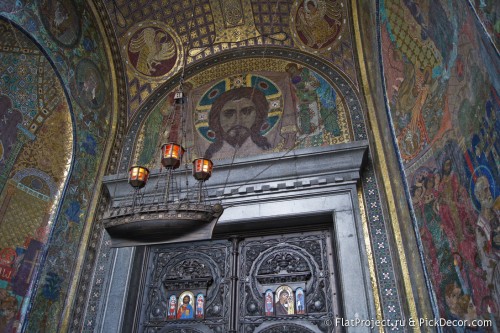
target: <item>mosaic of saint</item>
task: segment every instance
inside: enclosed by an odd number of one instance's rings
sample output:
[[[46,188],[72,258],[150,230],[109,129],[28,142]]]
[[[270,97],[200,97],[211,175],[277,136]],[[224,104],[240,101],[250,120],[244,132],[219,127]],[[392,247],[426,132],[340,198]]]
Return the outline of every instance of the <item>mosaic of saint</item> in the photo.
[[[196,297],[196,301],[195,318],[198,319],[202,319],[204,318],[205,310],[205,299],[203,294],[199,293]]]
[[[415,1],[392,1],[385,1],[382,11],[384,21],[381,29],[387,94],[399,150],[404,163],[425,260],[440,316],[450,319],[498,319],[500,315],[500,236],[500,171],[498,162],[500,154],[500,83],[495,75],[500,69],[500,60],[469,7],[451,4],[443,8],[443,2],[431,1],[425,7]]]
[[[279,316],[287,315],[291,315],[295,314],[295,307],[294,294],[292,290],[289,286],[281,286],[276,290],[275,297],[275,302],[274,306],[276,315]]]
[[[291,28],[295,40],[299,41],[299,45],[302,44],[314,50],[322,49],[332,45],[341,36],[346,15],[343,2],[339,0],[330,1],[322,0],[306,0],[296,3],[292,12]]]
[[[73,47],[78,41],[81,34],[80,15],[77,11],[75,4],[72,0],[42,0],[38,3],[40,16],[44,26],[53,39],[59,44],[65,47]]]
[[[274,314],[274,309],[273,292],[271,289],[267,289],[264,295],[264,312],[265,316],[273,316]]]
[[[195,318],[195,314],[194,309],[195,298],[193,293],[188,291],[182,293],[179,297],[179,302],[177,310],[177,314],[176,319],[191,319]]]
[[[296,314],[305,314],[305,294],[303,289],[301,288],[297,288],[295,291],[296,310]]]
[[[300,138],[315,137],[324,133],[328,133],[336,137],[340,136],[342,132],[337,110],[336,91],[318,74],[306,68],[300,68],[294,64],[287,66],[287,71],[290,76],[293,91],[297,95],[296,104],[298,132]]]
[[[75,81],[72,87],[72,91],[75,97],[84,109],[97,109],[101,107],[104,102],[105,88],[103,79],[97,66],[90,60],[84,59],[78,63],[75,72]]]
[[[154,78],[158,78],[166,75],[177,68],[182,61],[182,53],[180,39],[172,29],[166,25],[151,21],[147,21],[140,24],[132,28],[130,32],[130,36],[126,48],[126,55],[129,60],[128,62],[134,69],[145,77]]]
[[[176,319],[177,307],[177,298],[175,295],[171,295],[169,298],[167,310],[167,319]]]

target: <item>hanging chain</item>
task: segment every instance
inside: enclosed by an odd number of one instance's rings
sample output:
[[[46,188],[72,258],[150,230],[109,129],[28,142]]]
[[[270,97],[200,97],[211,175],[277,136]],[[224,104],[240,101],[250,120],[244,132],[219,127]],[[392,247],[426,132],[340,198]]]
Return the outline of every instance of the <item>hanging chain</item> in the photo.
[[[179,83],[179,91],[181,95],[180,107],[181,113],[181,132],[182,134],[181,143],[187,144],[187,137],[186,120],[187,116],[185,113],[186,109],[184,104],[188,102],[184,94],[184,86],[185,70],[187,63],[188,52],[187,51],[190,46],[191,42],[191,32],[193,24],[195,14],[195,10],[196,6],[190,0],[191,8],[192,8],[191,17],[188,23],[188,28],[186,41],[184,49],[184,53],[183,64],[181,69],[181,73]],[[188,160],[191,160],[192,155],[191,152],[191,147],[186,148],[185,166],[185,173],[186,199],[189,201],[190,194],[189,179],[189,167]]]

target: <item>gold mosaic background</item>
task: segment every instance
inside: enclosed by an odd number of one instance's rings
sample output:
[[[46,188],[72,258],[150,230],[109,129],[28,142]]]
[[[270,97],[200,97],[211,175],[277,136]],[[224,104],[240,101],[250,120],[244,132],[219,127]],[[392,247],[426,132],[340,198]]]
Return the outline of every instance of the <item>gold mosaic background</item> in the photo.
[[[179,38],[176,42],[177,49],[184,49],[186,53],[185,66],[201,62],[205,59],[228,50],[240,49],[257,46],[280,46],[294,48],[298,47],[315,54],[331,62],[353,82],[357,82],[348,9],[348,3],[344,1],[335,1],[335,6],[324,0],[317,1],[319,13],[316,17],[304,16],[304,1],[283,1],[271,2],[263,0],[204,0],[192,2],[185,0],[144,0],[131,2],[124,0],[117,0],[106,4],[114,29],[119,41],[121,50],[125,55],[131,37],[138,27],[165,25],[172,29]],[[127,85],[130,104],[129,113],[133,115],[158,86],[180,70],[180,66],[159,77],[139,75],[135,69],[127,65]],[[320,47],[312,47],[305,44],[306,40],[301,33],[305,31],[318,37],[317,31],[325,30],[325,23],[337,27],[341,33],[334,41],[328,41]],[[152,55],[160,53],[162,40],[156,45],[146,51]]]

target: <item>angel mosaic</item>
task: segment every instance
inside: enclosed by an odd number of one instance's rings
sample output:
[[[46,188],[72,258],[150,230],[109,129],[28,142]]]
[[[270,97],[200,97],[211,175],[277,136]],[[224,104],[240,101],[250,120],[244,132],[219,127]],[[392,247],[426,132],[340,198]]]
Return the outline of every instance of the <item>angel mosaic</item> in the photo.
[[[274,311],[273,294],[272,290],[268,289],[269,290],[266,290],[264,297],[264,302],[265,316],[272,316],[274,315]]]
[[[195,315],[196,319],[202,319],[204,318],[204,314],[205,300],[204,295],[200,293],[196,297],[196,306]]]
[[[175,295],[171,295],[169,298],[167,313],[167,318],[170,319],[175,319],[176,317],[177,299]]]

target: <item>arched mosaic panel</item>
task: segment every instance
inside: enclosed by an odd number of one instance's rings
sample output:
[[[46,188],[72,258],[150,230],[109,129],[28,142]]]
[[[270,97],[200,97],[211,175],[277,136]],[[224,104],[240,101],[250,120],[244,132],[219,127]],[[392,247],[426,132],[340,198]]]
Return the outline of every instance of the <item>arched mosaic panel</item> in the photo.
[[[73,131],[68,102],[62,86],[53,68],[39,48],[12,25],[5,21],[0,21],[0,48],[0,76],[2,80],[0,87],[0,246],[0,252],[13,254],[0,259],[0,291],[2,300],[0,310],[0,331],[6,332],[19,325],[19,319],[25,315],[30,293],[30,287],[36,276],[37,267],[41,264],[41,255],[49,237],[55,218],[55,212],[60,202],[62,190],[67,178],[73,153]]]
[[[0,183],[4,191],[12,185],[5,181],[14,168],[38,169],[53,179],[58,186],[66,183],[55,192],[64,197],[57,209],[40,209],[36,212],[46,220],[50,219],[50,235],[48,243],[30,250],[33,255],[25,257],[29,281],[31,301],[24,301],[22,314],[14,319],[15,325],[26,331],[39,330],[53,331],[66,324],[63,317],[70,314],[64,306],[74,300],[77,280],[72,278],[79,273],[79,247],[88,226],[90,208],[98,174],[103,173],[107,158],[104,153],[110,131],[114,131],[116,120],[111,116],[118,108],[111,100],[116,91],[112,87],[111,78],[119,75],[120,69],[110,69],[111,63],[98,26],[94,20],[94,8],[85,1],[53,0],[34,2],[16,2],[13,6],[0,4],[0,16],[8,20],[0,35],[8,40],[8,46],[21,54],[16,65],[4,57],[10,57],[12,52],[9,48],[1,47],[2,66],[10,66],[2,79],[15,97],[12,112],[23,115],[22,123],[17,125],[18,137],[8,156],[4,155],[7,166],[0,175]],[[26,187],[40,191],[39,200],[49,193],[40,172],[25,177],[19,185],[15,185],[17,191]],[[38,69],[34,71],[24,65],[36,57],[46,59],[37,63]],[[73,155],[71,163],[65,157],[65,151],[69,147]],[[17,209],[16,213],[28,212],[33,209],[28,201],[24,210]],[[6,33],[12,26],[19,27],[15,35]],[[38,265],[33,266],[37,256],[42,258]],[[39,81],[49,76],[51,80]],[[38,89],[40,84],[44,84],[43,89]],[[90,273],[88,269],[83,276]]]
[[[352,127],[350,105],[346,102],[342,87],[336,86],[316,71],[300,64],[282,60],[274,60],[270,67],[267,60],[250,59],[255,71],[247,67],[248,71],[240,72],[241,63],[233,62],[227,65],[222,65],[188,79],[183,87],[188,101],[181,107],[175,103],[173,97],[176,88],[167,93],[166,97],[159,101],[144,121],[138,133],[137,144],[134,148],[133,164],[139,164],[154,168],[158,166],[158,152],[162,144],[170,141],[174,138],[187,141],[182,144],[193,154],[193,158],[204,156],[215,160],[258,155],[262,153],[285,152],[295,149],[317,146],[324,146],[353,141],[355,133]],[[242,110],[233,110],[233,117],[226,114],[229,105],[237,105],[246,100],[252,108],[250,116],[246,123],[236,120]],[[185,123],[185,134],[182,134],[181,123]]]

